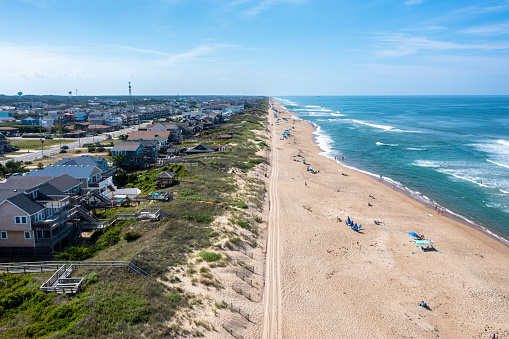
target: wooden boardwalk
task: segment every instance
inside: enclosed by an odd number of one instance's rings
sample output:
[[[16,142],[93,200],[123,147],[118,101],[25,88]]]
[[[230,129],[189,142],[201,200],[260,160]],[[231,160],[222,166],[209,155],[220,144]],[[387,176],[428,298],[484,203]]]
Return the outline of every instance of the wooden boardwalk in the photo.
[[[42,262],[32,262],[10,263],[0,264],[0,272],[16,274],[22,274],[48,272],[56,271],[46,282],[41,285],[41,289],[46,292],[62,293],[67,294],[73,294],[78,293],[81,289],[83,278],[79,277],[71,278],[71,274],[81,267],[102,267],[125,268],[129,271],[147,277],[151,277],[150,274],[130,262],[115,261],[44,261]]]

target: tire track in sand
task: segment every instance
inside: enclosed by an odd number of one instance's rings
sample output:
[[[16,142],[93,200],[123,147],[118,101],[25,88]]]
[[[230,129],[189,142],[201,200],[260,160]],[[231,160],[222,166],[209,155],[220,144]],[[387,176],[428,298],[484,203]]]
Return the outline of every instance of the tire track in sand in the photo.
[[[274,125],[272,129],[272,166],[269,184],[269,199],[270,205],[268,225],[265,278],[265,284],[263,300],[264,309],[262,327],[262,338],[267,339],[282,338],[281,293],[280,270],[280,255],[279,240],[280,236],[279,229],[279,205],[277,180],[278,176],[278,162],[277,153],[278,155],[277,143],[276,126]]]

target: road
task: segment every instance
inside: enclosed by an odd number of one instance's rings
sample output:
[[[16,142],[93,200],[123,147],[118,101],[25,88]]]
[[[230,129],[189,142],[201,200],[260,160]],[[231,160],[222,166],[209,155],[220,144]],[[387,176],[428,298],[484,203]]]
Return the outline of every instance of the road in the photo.
[[[109,134],[113,138],[123,134],[127,134],[133,131],[138,129],[138,127],[135,128],[128,128],[121,130],[102,134],[97,136],[81,138],[82,139],[72,143],[66,144],[70,149],[75,148],[87,143],[91,143],[104,140],[106,139]],[[32,161],[36,159],[40,158],[44,155],[50,155],[57,154],[60,150],[59,144],[52,147],[43,151],[39,151],[20,155],[0,162],[3,166],[7,162],[11,160],[18,161]]]

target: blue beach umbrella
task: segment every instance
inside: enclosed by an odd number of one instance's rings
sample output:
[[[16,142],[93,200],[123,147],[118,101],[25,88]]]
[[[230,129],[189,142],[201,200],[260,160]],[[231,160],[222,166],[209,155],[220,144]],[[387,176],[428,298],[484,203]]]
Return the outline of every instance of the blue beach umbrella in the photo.
[[[417,238],[421,237],[417,234],[413,232],[412,232],[407,233],[413,237]]]

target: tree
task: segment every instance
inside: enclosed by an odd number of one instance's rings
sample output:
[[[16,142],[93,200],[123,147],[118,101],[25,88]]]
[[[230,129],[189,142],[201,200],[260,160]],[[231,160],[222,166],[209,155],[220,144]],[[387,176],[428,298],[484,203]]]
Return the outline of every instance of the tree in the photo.
[[[68,130],[67,129],[66,127],[59,123],[58,123],[53,126],[51,126],[50,131],[52,133],[64,133]]]
[[[122,169],[123,167],[123,162],[126,158],[127,160],[126,156],[120,153],[118,153],[113,156],[113,161],[114,163],[117,167]]]

